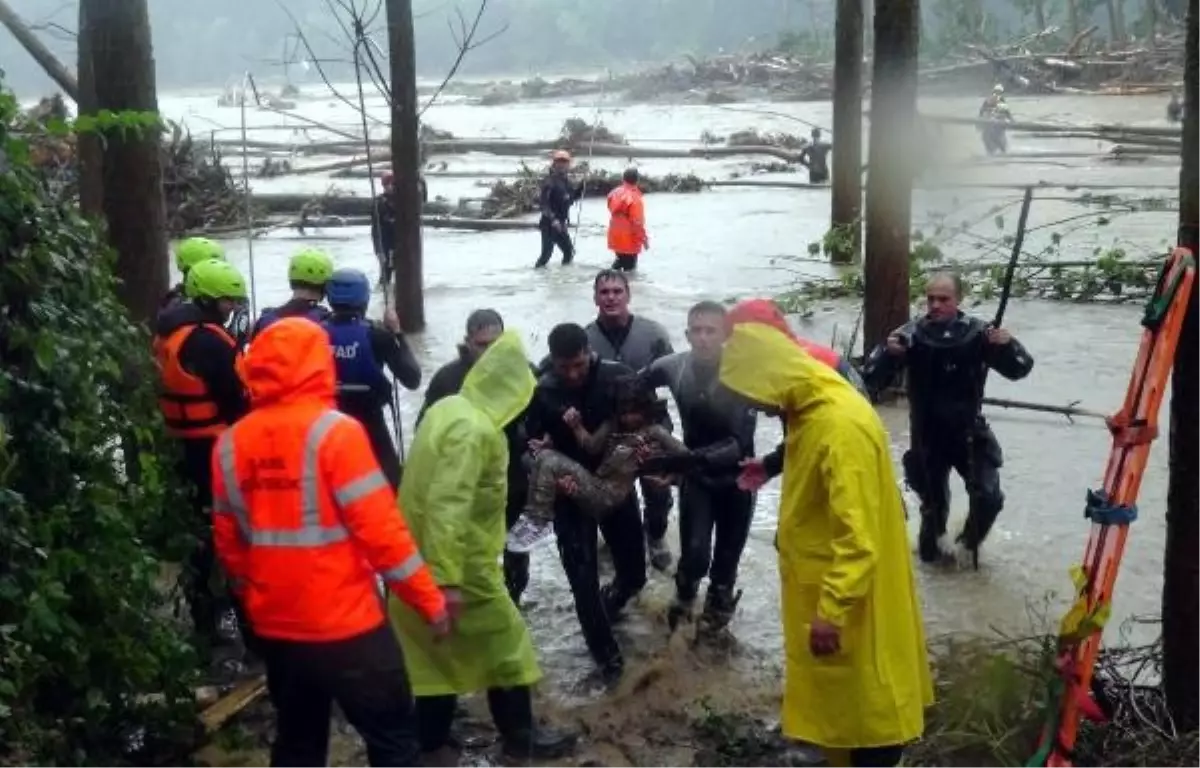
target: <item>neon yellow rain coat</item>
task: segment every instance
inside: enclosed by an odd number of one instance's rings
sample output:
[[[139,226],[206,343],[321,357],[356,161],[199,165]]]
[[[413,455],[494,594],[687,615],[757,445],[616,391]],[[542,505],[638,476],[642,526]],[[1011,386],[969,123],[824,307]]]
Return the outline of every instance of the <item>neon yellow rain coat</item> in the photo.
[[[753,402],[782,412],[788,427],[778,528],[778,544],[786,670],[781,726],[786,736],[831,749],[862,748],[905,744],[923,734],[925,708],[933,702],[932,684],[901,499],[893,471],[885,428],[869,403],[835,371],[811,357],[783,333],[762,323],[737,324],[725,348],[720,370],[720,382]],[[841,628],[839,652],[815,658],[809,650],[810,626],[816,616]]]
[[[541,675],[527,628],[505,587],[500,562],[506,535],[505,511],[508,447],[502,429],[525,409],[536,386],[520,338],[511,329],[500,336],[469,370],[459,394],[436,402],[427,412],[416,432],[400,488],[401,507],[423,556],[441,587],[458,587],[463,593],[463,609],[452,636],[435,643],[424,621],[410,607],[392,598],[389,608],[392,624],[401,642],[413,691],[418,696],[465,694],[490,688],[525,686],[537,682]]]

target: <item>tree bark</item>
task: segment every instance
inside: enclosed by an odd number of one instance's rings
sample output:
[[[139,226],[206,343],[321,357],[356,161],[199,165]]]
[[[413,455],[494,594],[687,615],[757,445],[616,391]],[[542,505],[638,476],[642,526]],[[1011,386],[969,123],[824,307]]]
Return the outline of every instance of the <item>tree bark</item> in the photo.
[[[1200,671],[1197,652],[1200,643],[1200,503],[1196,475],[1200,454],[1197,447],[1200,440],[1200,393],[1197,372],[1200,343],[1196,285],[1194,284],[1175,358],[1172,384],[1167,524],[1162,611],[1164,651],[1163,678],[1168,707],[1180,733],[1193,732],[1200,723]],[[1200,174],[1198,144],[1200,137],[1200,109],[1197,70],[1199,61],[1197,24],[1200,19],[1197,0],[1189,0],[1187,23],[1183,140],[1181,152],[1179,245],[1200,254]]]
[[[73,100],[79,102],[79,86],[70,72],[37,37],[5,0],[0,0],[0,24],[4,25],[58,86]]]
[[[423,256],[421,223],[422,201],[419,188],[420,149],[415,68],[415,46],[411,0],[387,0],[387,18],[389,35],[392,111],[391,146],[396,198],[394,272],[394,296],[395,306],[403,331],[412,332],[423,330],[426,324],[423,291]]]
[[[867,350],[882,342],[891,331],[909,319],[909,276],[911,201],[914,173],[912,161],[918,132],[916,101],[920,13],[919,0],[893,0],[875,8],[875,40],[871,103],[869,175],[867,184],[864,280],[864,343]]]
[[[80,177],[80,208],[85,217],[99,218],[104,215],[103,200],[103,146],[99,135],[88,132],[77,136]],[[77,45],[78,92],[77,105],[79,115],[93,115],[98,111],[95,89],[90,35],[82,32],[88,28],[87,13],[89,3],[81,2],[79,6]]]
[[[108,227],[108,240],[118,252],[119,295],[135,322],[152,323],[168,284],[168,257],[159,132],[154,130],[123,131],[110,129],[103,139],[103,207]],[[84,0],[87,27],[80,32],[88,38],[82,45],[91,53],[93,86],[98,110],[127,111],[157,113],[156,85],[150,28],[146,0]]]
[[[863,9],[861,0],[838,0],[836,9],[833,126],[833,165],[831,223],[834,228],[851,228],[853,233],[849,249],[839,248],[829,255],[834,263],[847,263],[855,260],[861,254],[862,150],[862,95]],[[845,238],[833,238],[836,243],[843,243]]]

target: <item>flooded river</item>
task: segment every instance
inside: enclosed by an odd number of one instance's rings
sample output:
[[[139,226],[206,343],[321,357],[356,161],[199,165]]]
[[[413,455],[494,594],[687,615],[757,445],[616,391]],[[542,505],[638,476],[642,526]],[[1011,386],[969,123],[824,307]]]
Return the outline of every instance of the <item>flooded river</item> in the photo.
[[[1088,528],[1082,515],[1085,489],[1099,482],[1110,441],[1102,423],[994,409],[988,413],[1005,451],[1006,508],[984,550],[979,572],[917,567],[929,633],[1032,632],[1049,593],[1059,593],[1048,615],[1056,622],[1069,583],[1067,569],[1081,557]],[[695,301],[778,294],[803,275],[832,276],[831,267],[802,260],[828,227],[829,190],[720,188],[696,194],[646,196],[652,244],[632,285],[633,310],[663,322],[682,349],[686,309]],[[590,289],[593,274],[611,261],[604,242],[605,209],[601,199],[583,202],[576,264],[534,272],[537,232],[475,233],[425,230],[425,273],[428,331],[411,338],[427,376],[452,357],[470,309],[491,305],[524,334],[532,357],[544,355],[546,332],[559,321],[586,322],[594,312]],[[663,614],[673,591],[671,576],[656,573],[620,628],[636,687],[615,695],[645,704],[663,718],[705,695],[773,706],[781,646],[775,552],[772,546],[779,486],[774,483],[761,494],[740,577],[745,594],[731,629],[737,643],[714,657],[699,656],[667,638]],[[988,393],[995,396],[1112,411],[1122,399],[1139,334],[1140,308],[1017,300],[1008,309],[1006,323],[1037,359],[1030,378],[1015,384],[993,376]],[[448,102],[430,108],[424,121],[461,137],[540,139],[556,136],[565,118],[599,119],[637,145],[695,146],[704,130],[720,135],[750,127],[806,134],[809,128],[789,118],[701,106],[621,106],[584,101],[519,104],[487,108]],[[1126,185],[1131,196],[1172,198],[1179,164],[1171,159],[1119,165],[1097,159],[1030,157],[1034,153],[1098,151],[1096,141],[1009,137],[1013,162],[977,161],[981,148],[973,128],[947,128],[935,153],[951,169],[931,175],[928,182],[1083,183]],[[542,693],[579,712],[594,712],[596,687],[554,546],[536,550],[526,612],[547,675]],[[1058,189],[1039,192],[1033,205],[1026,251],[1038,252],[1056,232],[1063,234],[1061,258],[1086,258],[1098,247],[1120,246],[1137,255],[1161,249],[1175,235],[1175,212],[1116,214],[1105,227],[1091,221],[1053,224],[1088,210],[1068,200],[1080,193]],[[1129,615],[1157,613],[1160,594],[1167,461],[1165,438],[1156,443],[1141,492],[1142,517],[1134,527],[1115,599],[1113,633]],[[1006,202],[1006,232],[1015,225],[1019,191],[959,187],[916,192],[913,226],[930,231],[947,215],[951,223],[981,220],[968,235],[943,242],[948,257],[1002,262],[1008,254],[989,209]],[[272,232],[254,243],[255,297],[260,308],[286,299],[286,260],[300,246],[324,247],[340,264],[377,272],[366,228]],[[1012,98],[1016,119],[1076,123],[1117,122],[1138,114],[1162,123],[1163,103],[1158,97]],[[184,120],[195,133],[238,126],[239,110],[216,108],[216,93],[162,97],[163,112]],[[800,333],[822,342],[853,325],[858,306],[830,302],[795,324]],[[643,173],[691,172],[712,179],[748,170],[747,159],[644,160]],[[325,191],[329,186],[366,195],[367,181],[307,176],[255,181],[256,191]],[[358,115],[330,97],[301,101],[296,111],[322,122],[354,127]],[[635,726],[649,714],[640,706],[614,708],[609,701],[602,716],[584,717],[593,734]],[[761,108],[830,128],[830,104],[736,104],[737,110]],[[519,159],[470,155],[443,158],[451,171],[512,172]],[[454,200],[487,194],[473,179],[430,177],[430,195]],[[977,99],[923,100],[922,110],[930,114],[974,115]],[[898,456],[908,440],[906,412],[883,409]],[[768,450],[781,437],[776,420],[760,421],[759,448]],[[406,436],[420,403],[420,392],[402,396]],[[601,761],[638,760],[639,750],[622,737],[621,755],[599,755]],[[248,269],[246,242],[226,242],[233,261]],[[286,125],[280,116],[250,111],[252,125]],[[965,515],[965,498],[955,479],[955,517]],[[253,133],[254,138],[287,138],[292,129]],[[593,164],[617,170],[620,159],[597,159]],[[986,304],[974,308],[986,316],[995,308]],[[801,176],[772,173],[771,181]],[[383,104],[370,107],[382,119]]]

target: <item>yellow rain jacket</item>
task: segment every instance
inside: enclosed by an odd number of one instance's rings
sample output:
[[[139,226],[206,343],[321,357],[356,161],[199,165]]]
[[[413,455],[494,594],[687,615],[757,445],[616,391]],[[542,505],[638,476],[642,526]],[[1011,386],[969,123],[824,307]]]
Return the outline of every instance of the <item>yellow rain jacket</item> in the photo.
[[[932,684],[901,499],[890,458],[887,434],[872,406],[834,370],[814,359],[776,328],[753,322],[736,325],[725,348],[720,370],[720,382],[755,403],[782,412],[788,428],[778,528],[778,544],[786,670],[781,726],[786,736],[831,749],[878,747],[904,744],[923,734],[925,708],[934,702]],[[841,628],[839,653],[815,658],[808,649],[811,623],[816,616]]]
[[[438,401],[427,411],[414,437],[400,490],[401,506],[422,553],[440,586],[461,589],[464,605],[453,635],[436,643],[422,618],[400,600],[390,599],[389,614],[402,645],[414,695],[466,694],[494,687],[526,686],[537,682],[541,676],[527,627],[505,588],[500,562],[506,535],[505,511],[508,449],[503,429],[526,408],[536,386],[520,338],[511,329],[500,336],[469,370],[459,394]]]

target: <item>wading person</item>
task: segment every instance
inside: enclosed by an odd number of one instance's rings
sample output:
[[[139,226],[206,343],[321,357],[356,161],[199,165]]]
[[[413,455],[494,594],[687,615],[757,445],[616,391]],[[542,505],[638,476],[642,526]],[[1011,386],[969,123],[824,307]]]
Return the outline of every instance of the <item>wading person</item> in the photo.
[[[427,410],[415,435],[401,491],[401,507],[435,578],[447,593],[458,626],[454,637],[438,640],[414,609],[393,599],[390,609],[393,625],[401,640],[414,693],[422,751],[431,752],[450,746],[450,731],[459,696],[485,691],[506,756],[521,760],[562,758],[574,745],[574,736],[538,727],[533,718],[531,686],[541,678],[528,630],[506,588],[500,560],[505,534],[504,519],[508,465],[506,426],[524,411],[534,391],[535,381],[517,333],[508,331],[499,336],[467,371],[459,393],[442,398]]]
[[[335,364],[328,338],[321,328],[307,319],[293,318],[276,321],[250,344],[242,366],[252,401],[252,411],[221,436],[212,457],[214,506],[213,523],[217,552],[250,623],[267,666],[267,685],[277,718],[271,765],[326,765],[333,701],[365,741],[371,766],[417,766],[416,724],[400,646],[388,625],[376,583],[377,574],[397,597],[414,608],[426,632],[443,638],[451,631],[446,601],[420,555],[359,421],[335,411]]]
[[[390,284],[394,266],[395,222],[395,202],[394,173],[386,170],[381,177],[382,192],[375,198],[371,226],[371,232],[374,251],[380,266],[379,285],[385,286]]]
[[[560,556],[574,599],[576,612],[587,647],[607,680],[616,681],[623,669],[623,657],[612,631],[612,624],[629,600],[638,594],[646,583],[645,543],[635,495],[631,493],[625,501],[607,514],[599,523],[562,495],[556,498],[554,527]],[[579,325],[567,323],[556,326],[549,335],[550,369],[540,378],[527,415],[526,426],[532,453],[551,446],[594,473],[603,458],[587,451],[577,438],[568,413],[574,410],[582,427],[592,434],[613,416],[615,405],[613,394],[616,380],[634,373],[628,366],[599,359],[589,346],[587,333]],[[611,552],[615,574],[611,583],[601,587],[599,579],[598,532],[602,532]]]
[[[425,394],[425,399],[417,418],[418,427],[431,406],[445,397],[458,393],[468,372],[473,364],[504,330],[502,315],[492,309],[482,308],[473,311],[467,318],[465,338],[458,346],[458,358],[438,369],[431,378]],[[510,422],[504,429],[508,443],[508,461],[506,509],[506,528],[511,529],[518,519],[525,504],[528,480],[528,472],[523,460],[528,447],[523,414]],[[529,554],[505,551],[503,560],[505,581],[513,601],[519,605],[521,596],[529,583]],[[536,371],[531,364],[529,369],[536,375]]]
[[[321,304],[325,293],[325,285],[334,272],[333,261],[325,252],[307,247],[295,254],[290,260],[288,270],[288,280],[293,296],[281,306],[263,309],[251,333],[251,338],[281,318],[290,317],[304,317],[316,323],[321,323],[329,316],[329,310]]]
[[[754,454],[755,415],[742,398],[735,395],[717,381],[726,330],[726,310],[718,303],[709,301],[697,303],[688,313],[687,338],[690,350],[661,357],[640,374],[650,387],[668,387],[679,411],[685,446],[706,456],[704,464],[684,474],[680,490],[680,559],[676,574],[676,595],[667,617],[672,628],[681,620],[690,618],[702,579],[709,579],[700,627],[710,632],[723,628],[731,621],[740,595],[734,592],[739,562],[748,537],[754,506],[754,495],[738,488],[739,463]]]
[[[969,499],[969,515],[955,541],[968,553],[977,553],[1004,505],[999,474],[1003,461],[1001,447],[981,411],[986,371],[992,369],[1009,380],[1023,379],[1033,368],[1033,358],[1009,332],[959,311],[963,287],[955,275],[941,273],[933,276],[926,285],[926,315],[896,330],[869,355],[862,374],[871,392],[880,392],[903,367],[908,371],[906,386],[910,412],[911,447],[904,457],[905,480],[921,500],[920,556],[923,561],[934,562],[950,549],[944,540],[950,504],[948,480],[952,469],[963,478]]]
[[[582,185],[573,186],[568,177],[571,160],[570,152],[559,150],[553,153],[550,171],[541,184],[539,193],[541,250],[534,268],[544,268],[548,263],[556,246],[562,254],[562,265],[568,265],[574,260],[574,249],[569,232],[570,207],[582,197]]]
[[[640,253],[649,247],[649,239],[646,231],[643,195],[639,185],[639,171],[632,167],[624,171],[621,185],[613,189],[607,196],[607,205],[610,215],[607,237],[608,246],[615,256],[612,268],[616,270],[631,271],[636,270]]]
[[[909,552],[902,501],[893,473],[887,433],[870,403],[830,367],[814,359],[778,329],[760,322],[736,324],[723,352],[719,381],[763,410],[782,415],[788,426],[777,539],[786,662],[781,724],[784,735],[831,751],[830,762],[859,766],[893,766],[899,763],[904,745],[922,735],[925,709],[934,699],[922,622]]]
[[[799,162],[808,169],[810,184],[823,184],[829,181],[828,157],[833,148],[830,143],[823,141],[821,129],[813,128],[811,134],[811,142],[801,150]]]
[[[608,269],[599,272],[593,282],[593,300],[598,312],[597,317],[586,328],[590,348],[601,360],[617,362],[635,371],[644,369],[656,360],[674,352],[667,332],[659,322],[631,313],[629,306],[631,295],[629,280],[624,272]],[[672,556],[665,539],[673,501],[670,486],[648,476],[641,479],[640,486],[642,492],[644,528],[651,565],[657,570],[666,571],[672,563]],[[662,424],[670,431],[672,422],[665,415]]]
[[[161,376],[159,404],[168,434],[179,441],[182,448],[180,474],[187,480],[193,518],[203,532],[188,562],[183,585],[198,641],[204,651],[218,640],[220,608],[212,587],[214,558],[209,526],[212,497],[211,454],[217,438],[247,411],[245,389],[236,369],[238,344],[223,326],[247,295],[245,280],[235,267],[222,260],[210,259],[190,265],[185,285],[186,300],[167,306],[156,319],[153,349]]]
[[[322,325],[333,347],[338,381],[338,409],[358,419],[364,426],[377,460],[394,490],[398,489],[402,470],[393,437],[386,422],[385,411],[393,408],[393,418],[398,419],[401,415],[394,410],[393,385],[384,372],[385,366],[402,386],[411,391],[420,387],[421,370],[400,330],[399,320],[393,310],[385,314],[385,328],[366,319],[371,290],[368,278],[361,270],[341,269],[334,272],[326,286],[326,294],[333,312]]]

